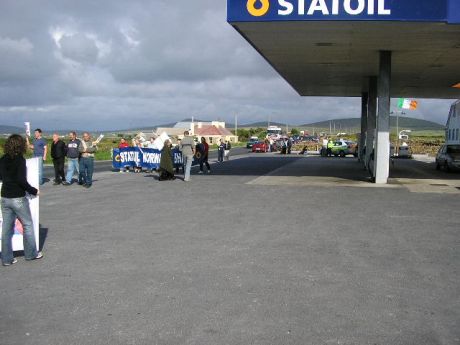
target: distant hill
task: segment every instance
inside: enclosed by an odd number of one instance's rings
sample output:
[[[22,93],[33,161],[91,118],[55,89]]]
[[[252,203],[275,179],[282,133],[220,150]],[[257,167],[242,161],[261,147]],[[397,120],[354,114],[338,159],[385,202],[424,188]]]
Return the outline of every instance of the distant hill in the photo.
[[[263,122],[258,122],[246,124],[239,124],[238,127],[243,128],[267,128],[268,124],[267,120]],[[282,124],[283,123],[274,122],[270,122],[270,126],[275,126],[279,127],[284,128],[286,127],[286,123]],[[227,124],[226,126],[227,128],[231,126],[231,124]],[[292,127],[290,124],[289,127]],[[233,126],[234,128],[234,123]]]
[[[361,118],[348,118],[344,119],[336,119],[312,123],[308,124],[304,124],[297,127],[311,127],[328,129],[330,126],[335,127],[336,131],[340,129],[353,129],[360,128],[361,124]],[[445,126],[434,122],[425,120],[408,117],[404,116],[399,116],[399,128],[401,128],[421,131],[422,130],[443,130]],[[396,117],[391,115],[390,122],[390,126],[394,128],[396,125]]]
[[[0,125],[0,134],[12,134],[14,133],[23,134],[26,128],[13,126],[8,126]]]

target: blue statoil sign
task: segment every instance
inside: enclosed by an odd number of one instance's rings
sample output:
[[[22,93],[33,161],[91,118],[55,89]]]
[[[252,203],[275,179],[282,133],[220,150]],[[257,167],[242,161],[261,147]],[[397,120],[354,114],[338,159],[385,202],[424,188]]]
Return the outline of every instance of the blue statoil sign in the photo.
[[[227,0],[228,14],[228,22],[266,21],[318,21],[327,20],[334,21],[407,21],[460,23],[460,0]]]

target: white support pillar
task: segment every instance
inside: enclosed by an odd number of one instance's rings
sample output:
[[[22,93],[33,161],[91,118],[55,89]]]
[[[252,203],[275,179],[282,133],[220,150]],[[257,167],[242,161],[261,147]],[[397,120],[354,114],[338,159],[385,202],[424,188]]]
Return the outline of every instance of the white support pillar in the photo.
[[[374,149],[374,140],[376,125],[377,101],[377,77],[369,77],[368,112],[367,126],[366,137],[366,150],[364,160],[365,166],[371,173],[371,178],[375,177],[374,168],[371,161],[371,155]],[[371,167],[369,166],[371,163]]]
[[[387,184],[389,175],[390,145],[390,137],[389,133],[390,127],[390,94],[391,72],[391,51],[380,51],[380,66],[378,82],[377,132],[376,135],[375,161],[374,159],[375,169],[375,183],[380,184]]]
[[[358,150],[359,148],[358,155],[358,160],[361,162],[365,161],[364,160],[364,150],[366,139],[367,124],[368,110],[368,101],[369,97],[368,96],[368,92],[362,92],[361,103],[361,128],[360,139],[358,145]]]

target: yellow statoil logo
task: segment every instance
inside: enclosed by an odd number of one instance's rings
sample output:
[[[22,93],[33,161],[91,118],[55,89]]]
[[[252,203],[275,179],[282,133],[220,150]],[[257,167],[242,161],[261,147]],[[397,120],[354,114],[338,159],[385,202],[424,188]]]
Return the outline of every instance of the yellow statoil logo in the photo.
[[[264,16],[268,11],[270,7],[270,0],[248,0],[247,3],[247,9],[250,14],[255,17],[257,17]]]

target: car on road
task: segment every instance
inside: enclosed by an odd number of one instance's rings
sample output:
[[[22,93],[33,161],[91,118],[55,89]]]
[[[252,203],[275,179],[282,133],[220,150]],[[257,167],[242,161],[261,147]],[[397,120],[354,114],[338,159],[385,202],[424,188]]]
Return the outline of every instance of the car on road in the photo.
[[[256,137],[251,137],[247,143],[246,147],[247,149],[251,149],[253,146],[255,144],[259,142],[259,139]]]
[[[268,145],[264,142],[256,142],[252,147],[252,152],[268,152]]]
[[[460,145],[442,145],[439,150],[436,156],[436,169],[439,170],[443,168],[447,171],[456,170],[460,170]]]
[[[334,145],[331,150],[333,155],[336,156],[344,157],[347,155],[352,155],[357,158],[358,152],[357,147],[357,143],[351,141],[345,140],[334,141]]]
[[[301,138],[303,142],[312,142],[317,143],[319,142],[319,138],[315,136],[305,136]]]

